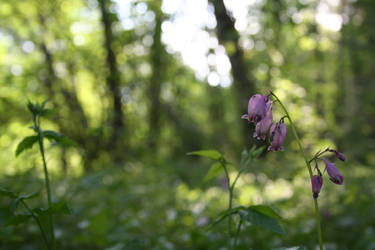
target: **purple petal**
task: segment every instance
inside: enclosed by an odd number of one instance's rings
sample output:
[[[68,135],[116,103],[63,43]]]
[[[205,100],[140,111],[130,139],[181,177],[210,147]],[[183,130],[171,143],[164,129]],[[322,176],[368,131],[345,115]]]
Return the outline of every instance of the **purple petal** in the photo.
[[[330,177],[330,179],[333,183],[341,185],[342,184],[344,179],[337,168],[334,163],[331,163],[327,161],[323,156],[322,158],[325,163],[327,172]]]
[[[321,189],[323,183],[323,179],[322,176],[316,175],[314,175],[311,180],[312,186],[313,197],[316,198],[318,198],[319,193]]]
[[[241,116],[241,119],[245,119],[248,120],[249,118],[248,114],[245,114]]]

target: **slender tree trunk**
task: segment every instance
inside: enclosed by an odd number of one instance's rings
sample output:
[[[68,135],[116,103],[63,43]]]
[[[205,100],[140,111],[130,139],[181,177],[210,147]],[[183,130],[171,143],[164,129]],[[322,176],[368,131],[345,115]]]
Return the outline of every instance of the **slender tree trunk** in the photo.
[[[39,47],[44,57],[47,73],[44,80],[49,98],[51,99],[55,106],[61,105],[56,100],[56,96],[61,93],[64,98],[63,103],[69,108],[69,112],[71,113],[69,125],[57,115],[57,123],[61,132],[72,137],[72,139],[76,140],[79,144],[83,146],[86,151],[90,149],[87,147],[86,132],[88,128],[88,121],[83,108],[79,101],[75,91],[71,91],[64,87],[62,83],[56,75],[54,67],[54,57],[44,40],[42,40]],[[39,14],[39,22],[41,29],[45,32],[47,32],[47,27],[43,15]],[[91,164],[88,164],[91,158],[84,157],[85,165],[85,170],[89,170]],[[65,172],[68,166],[66,159],[62,159],[62,164]],[[72,70],[70,67],[71,80],[73,81]],[[73,130],[70,124],[76,124]],[[65,157],[65,152],[62,152],[62,156]],[[86,155],[94,155],[91,153],[86,153]]]
[[[122,109],[121,93],[120,86],[120,75],[117,62],[116,56],[113,48],[113,44],[114,38],[112,28],[113,20],[112,20],[108,10],[108,6],[111,1],[109,0],[98,0],[102,17],[102,23],[104,31],[104,43],[107,55],[106,61],[109,72],[107,78],[106,82],[109,90],[112,96],[113,116],[111,119],[112,132],[111,130],[110,140],[108,144],[108,149],[112,151],[116,151],[120,141],[124,138],[125,126],[124,121],[124,117]],[[115,161],[120,160],[121,157],[115,153]],[[123,152],[123,146],[122,149]]]
[[[160,120],[161,110],[160,95],[162,83],[165,76],[166,52],[161,40],[161,32],[162,34],[161,26],[163,19],[163,14],[161,10],[161,0],[156,0],[150,3],[150,8],[154,11],[155,15],[155,27],[153,37],[153,44],[151,48],[150,54],[150,58],[152,67],[152,73],[149,86],[148,93],[150,99],[149,114],[149,139],[148,143],[150,148],[154,151],[158,148],[157,146],[160,128]]]
[[[227,51],[231,64],[234,81],[233,86],[235,94],[238,100],[238,109],[237,114],[239,118],[243,114],[247,113],[247,104],[250,97],[255,93],[254,80],[249,73],[251,70],[250,66],[245,62],[244,53],[239,44],[239,35],[234,26],[234,20],[228,13],[228,11],[225,6],[223,0],[210,0],[214,7],[214,10],[217,22],[217,36],[220,44],[227,48],[229,45],[232,49]],[[249,145],[249,137],[251,138],[249,126],[246,122],[243,122],[243,146]]]

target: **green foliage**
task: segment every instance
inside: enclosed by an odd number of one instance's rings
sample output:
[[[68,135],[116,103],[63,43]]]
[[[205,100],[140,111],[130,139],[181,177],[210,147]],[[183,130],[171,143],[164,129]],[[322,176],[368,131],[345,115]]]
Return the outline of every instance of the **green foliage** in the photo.
[[[66,202],[67,201],[61,201],[52,203],[52,205],[46,209],[41,208],[37,208],[33,209],[33,213],[34,212],[40,216],[44,216],[58,214],[63,214],[67,215],[71,214],[71,210],[68,206]]]
[[[209,170],[205,176],[203,181],[206,182],[208,182],[215,178],[221,173],[222,169],[222,164],[218,162],[216,162],[211,166]]]
[[[200,23],[202,18],[186,21],[186,34],[195,33],[188,38],[189,46],[181,46],[180,28],[179,24],[191,15],[185,12],[190,4],[169,8],[168,1],[124,1],[105,0],[110,23],[105,29],[98,0],[69,0],[59,1],[37,0],[19,1],[1,0],[0,9],[0,186],[9,187],[14,193],[0,188],[0,248],[21,250],[45,248],[30,212],[37,216],[50,239],[49,218],[51,214],[58,228],[56,249],[220,249],[226,245],[227,219],[233,216],[232,233],[244,214],[238,236],[237,249],[279,249],[316,248],[316,240],[311,207],[311,188],[289,127],[283,153],[270,154],[260,141],[250,150],[254,128],[239,117],[246,111],[247,99],[256,92],[265,93],[270,88],[279,96],[294,118],[302,141],[310,156],[328,145],[345,153],[348,164],[336,164],[345,179],[344,186],[332,188],[326,179],[320,198],[323,234],[327,249],[375,249],[374,180],[375,121],[374,20],[375,2],[366,0],[348,1],[273,1],[225,1],[223,15],[216,18],[213,6],[223,1],[200,1],[195,13],[207,12],[209,23]],[[44,163],[35,149],[40,134],[43,138],[51,184],[52,204],[47,205],[43,187]],[[222,164],[226,164],[231,181],[237,180],[233,194],[233,209],[228,211],[228,201],[226,175]],[[186,153],[201,148],[218,148],[190,153],[207,158],[186,157]],[[37,117],[41,118],[44,130],[29,123]],[[274,120],[282,118],[281,109],[274,105]],[[19,195],[40,190],[42,195],[34,197]],[[223,220],[206,230],[210,222],[215,223],[218,213]],[[219,86],[210,85],[215,76],[219,76]],[[271,207],[277,208],[285,219],[281,220]],[[190,68],[192,58],[199,58],[199,63]],[[324,20],[324,16],[334,17],[337,23]],[[112,39],[106,43],[106,32],[112,32]],[[287,235],[282,235],[278,223],[285,228]],[[201,57],[189,52],[189,48],[196,52],[202,51]],[[236,8],[244,10],[244,16],[237,14]],[[230,20],[222,26],[219,18]],[[31,207],[29,212],[23,205],[22,201]],[[110,144],[116,138],[117,145]]]
[[[250,206],[248,207],[240,206],[230,209],[228,209],[220,213],[217,218],[210,226],[211,227],[215,226],[222,221],[228,217],[234,215],[239,215],[241,220],[245,220],[255,225],[267,230],[278,233],[278,234],[285,235],[285,231],[281,226],[279,222],[282,219],[280,215],[275,212],[271,207],[263,205],[259,205],[255,206]]]
[[[52,142],[62,146],[68,147],[71,146],[77,146],[77,143],[69,138],[63,135],[51,130],[46,130],[42,131],[43,136]]]
[[[188,155],[196,155],[206,157],[211,159],[216,160],[224,159],[223,155],[217,151],[215,150],[202,150],[200,151],[196,151],[188,153]]]
[[[278,220],[281,217],[275,213],[270,207],[262,206],[261,207],[257,206],[253,207],[251,206],[249,207],[248,207],[245,213],[241,215],[243,219],[248,221],[255,225],[259,226],[265,229],[284,235],[286,234],[284,230],[281,226]]]
[[[32,216],[29,214],[18,214],[11,217],[5,222],[4,226],[6,226],[17,225],[26,223]]]
[[[27,136],[29,137],[25,137],[18,145],[15,153],[16,155],[17,156],[21,154],[24,151],[28,149],[31,149],[33,145],[37,142],[39,137],[37,136]]]

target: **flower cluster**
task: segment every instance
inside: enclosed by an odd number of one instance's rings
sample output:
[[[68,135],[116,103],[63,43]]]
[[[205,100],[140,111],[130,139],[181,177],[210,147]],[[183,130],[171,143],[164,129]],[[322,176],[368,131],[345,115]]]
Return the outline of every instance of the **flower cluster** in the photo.
[[[254,94],[250,99],[248,103],[248,114],[244,115],[240,118],[248,120],[249,123],[252,122],[255,124],[255,128],[254,137],[259,140],[265,140],[269,131],[270,144],[271,144],[267,150],[275,152],[279,150],[283,150],[282,144],[283,144],[286,134],[286,127],[282,118],[279,122],[272,124],[273,120],[272,109],[272,103],[269,96],[265,96],[258,94]]]
[[[311,180],[312,186],[313,197],[318,198],[319,193],[321,189],[323,182],[322,174],[320,170],[319,169],[317,162],[318,157],[327,152],[331,152],[334,153],[337,158],[342,161],[346,161],[346,157],[340,152],[339,151],[327,148],[326,150],[320,153],[317,153],[313,159],[316,163],[315,167],[316,171],[317,169],[318,175],[314,175]],[[340,185],[342,185],[344,180],[343,176],[340,173],[335,164],[336,163],[328,162],[327,158],[322,157],[322,161],[323,160],[325,164],[325,168],[324,172],[327,171],[330,180],[334,183]]]
[[[248,113],[244,115],[240,118],[248,120],[249,123],[255,123],[255,128],[254,137],[259,140],[266,140],[268,134],[270,145],[267,150],[275,152],[279,150],[283,150],[283,143],[286,136],[286,127],[284,123],[284,117],[277,122],[273,124],[272,103],[270,97],[271,95],[275,97],[278,102],[280,102],[278,98],[270,91],[270,95],[264,95],[256,94],[251,97],[248,103]],[[328,148],[322,152],[319,151],[310,161],[308,165],[310,170],[310,164],[313,160],[316,163],[315,168],[318,174],[313,175],[311,179],[313,196],[316,200],[318,197],[323,184],[323,175],[318,166],[317,160],[321,158],[325,164],[324,174],[327,170],[329,177],[332,182],[339,185],[343,184],[344,179],[338,170],[334,163],[328,162],[326,158],[320,156],[328,152],[335,154],[336,158],[342,161],[346,161],[346,157],[339,151]]]

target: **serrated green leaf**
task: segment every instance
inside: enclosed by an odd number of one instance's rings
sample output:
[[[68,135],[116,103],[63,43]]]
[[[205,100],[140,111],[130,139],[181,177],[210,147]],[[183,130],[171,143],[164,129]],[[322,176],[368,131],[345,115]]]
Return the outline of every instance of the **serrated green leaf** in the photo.
[[[275,210],[268,206],[264,205],[253,205],[255,206],[250,206],[249,209],[251,209],[255,211],[257,211],[266,215],[269,217],[279,220],[283,219],[282,218]]]
[[[211,166],[209,171],[207,173],[204,178],[204,182],[207,182],[217,177],[219,174],[223,169],[222,170],[222,165],[218,162],[215,163]]]
[[[223,159],[224,158],[222,154],[219,152],[215,150],[203,150],[199,151],[189,152],[188,155],[196,155],[206,157],[215,160]]]
[[[32,147],[38,140],[38,136],[27,136],[29,137],[25,137],[18,145],[16,151],[16,156],[20,155],[23,151],[28,149],[32,148]]]
[[[19,214],[14,216],[13,216],[8,219],[5,223],[4,226],[6,226],[22,224],[28,221],[28,219],[32,216],[28,214]]]
[[[257,226],[262,227],[262,228],[279,234],[284,235],[286,234],[284,230],[281,226],[278,220],[260,212],[252,209],[247,209],[246,214],[242,217],[246,220]]]

